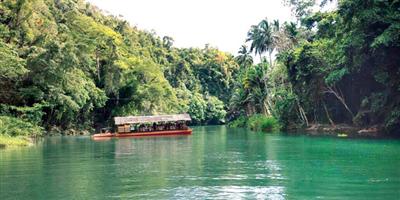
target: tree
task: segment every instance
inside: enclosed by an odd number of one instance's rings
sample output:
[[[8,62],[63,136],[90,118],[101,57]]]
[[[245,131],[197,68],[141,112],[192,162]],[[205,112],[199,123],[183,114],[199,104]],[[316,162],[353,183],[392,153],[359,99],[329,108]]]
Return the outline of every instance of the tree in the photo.
[[[174,41],[173,38],[172,38],[168,36],[164,36],[163,39],[163,45],[168,49],[170,49],[172,46]]]
[[[239,50],[238,53],[239,54],[236,58],[237,61],[240,66],[244,67],[248,67],[252,65],[253,63],[253,58],[248,50],[246,45],[242,45]]]
[[[374,1],[346,1],[339,1],[337,10],[325,12],[312,12],[308,9],[314,6],[315,1],[287,1],[296,6],[300,23],[296,26],[292,23],[284,25],[285,37],[277,37],[284,41],[292,41],[286,45],[279,48],[278,61],[287,67],[288,78],[294,93],[298,98],[298,105],[300,113],[299,118],[308,119],[313,122],[318,123],[322,122],[331,124],[342,123],[354,124],[360,126],[369,126],[382,127],[382,131],[391,132],[400,128],[399,108],[393,105],[399,103],[398,83],[399,85],[398,69],[399,57],[394,55],[399,53],[399,29],[397,21],[392,19],[400,19],[396,9],[400,2]]]
[[[250,51],[253,52],[254,49],[255,53],[260,55],[260,59],[261,59],[261,55],[266,52],[269,54],[270,66],[272,66],[272,54],[274,50],[274,46],[272,34],[272,28],[267,19],[263,19],[257,26],[255,25],[252,26],[247,35],[247,39],[246,40],[247,42],[251,41]]]
[[[112,123],[112,118],[117,115],[167,114],[181,112],[192,112],[198,103],[203,113],[198,116],[198,123],[219,123],[224,121],[226,106],[234,83],[238,65],[232,55],[209,46],[203,49],[191,48],[173,48],[173,39],[168,36],[161,38],[153,32],[142,31],[117,17],[103,15],[100,10],[81,0],[48,1],[44,0],[26,1],[21,0],[14,1],[5,0],[0,5],[0,63],[0,94],[0,113],[22,118],[35,113],[31,120],[49,130],[55,127],[60,130],[73,129],[85,130],[95,126],[97,127]],[[193,95],[200,103],[191,101]]]

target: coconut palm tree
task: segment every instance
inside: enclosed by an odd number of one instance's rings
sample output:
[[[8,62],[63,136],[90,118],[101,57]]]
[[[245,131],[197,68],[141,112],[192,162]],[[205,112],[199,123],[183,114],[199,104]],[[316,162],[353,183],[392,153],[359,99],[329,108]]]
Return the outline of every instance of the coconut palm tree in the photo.
[[[259,23],[259,25],[261,32],[262,41],[264,44],[269,55],[269,63],[272,68],[272,54],[275,48],[273,38],[273,27],[267,20],[266,18]]]
[[[272,28],[273,26],[272,30],[273,28],[273,32],[276,32],[280,30],[280,24],[279,20],[274,20],[272,23]]]
[[[268,52],[269,54],[270,65],[272,66],[272,54],[274,50],[274,46],[272,34],[272,28],[267,19],[263,19],[258,25],[253,25],[249,31],[247,35],[246,43],[247,42],[251,41],[250,51],[253,52],[254,49],[255,54],[259,54],[260,56],[260,60],[263,53]]]
[[[260,56],[260,60],[262,54],[265,50],[265,47],[261,40],[262,39],[259,27],[253,24],[247,34],[247,37],[246,42],[250,42],[251,41],[250,49],[250,53],[254,51],[256,55],[259,54]]]
[[[284,27],[284,31],[287,36],[292,42],[293,44],[297,44],[297,38],[299,34],[299,30],[297,28],[295,23],[291,22],[289,23],[285,23]]]
[[[250,50],[249,52],[246,45],[242,45],[239,50],[238,53],[239,54],[236,58],[237,61],[239,65],[247,68],[253,64],[253,58],[250,54]]]
[[[262,114],[270,115],[271,113],[270,109],[268,105],[268,98],[269,92],[268,92],[266,76],[267,67],[266,63],[261,63],[254,66],[253,66],[247,70],[243,79],[242,82],[244,90],[248,92],[248,98],[253,100],[261,110]]]

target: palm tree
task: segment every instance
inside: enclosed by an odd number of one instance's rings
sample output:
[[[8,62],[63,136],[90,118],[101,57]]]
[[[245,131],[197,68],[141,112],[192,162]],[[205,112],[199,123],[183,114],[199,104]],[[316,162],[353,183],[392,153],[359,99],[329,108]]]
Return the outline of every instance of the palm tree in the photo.
[[[164,46],[168,49],[170,49],[173,45],[174,40],[173,38],[168,36],[164,36],[162,39],[163,43],[163,47]]]
[[[297,38],[299,34],[299,32],[297,28],[295,23],[291,22],[289,23],[285,23],[284,29],[285,33],[289,39],[290,39],[293,44],[297,44]]]
[[[263,43],[261,41],[261,35],[259,27],[255,25],[252,25],[248,33],[247,32],[247,37],[246,42],[247,42],[251,41],[250,52],[252,52],[254,51],[256,55],[259,54],[261,60],[261,54],[265,51],[265,47]]]
[[[243,110],[247,116],[251,116],[252,114],[256,113],[255,105],[256,103],[251,94],[251,87],[246,86],[248,80],[247,75],[249,70],[250,70],[254,67],[252,66],[247,67],[249,68],[244,68],[239,72],[238,76],[238,80],[235,84],[234,86],[234,90],[229,103],[230,110],[235,113],[241,113]]]
[[[280,24],[279,20],[274,20],[272,24],[273,28],[273,32],[276,32],[280,30]]]
[[[278,20],[273,20],[275,21],[271,24],[272,28],[273,46],[275,50],[279,52],[283,51],[294,48],[292,47],[297,44],[297,41],[299,36],[299,32],[297,28],[295,23],[291,22],[290,23],[286,22],[285,22],[281,25]]]
[[[259,64],[252,67],[247,70],[244,77],[242,81],[244,90],[248,92],[248,98],[252,100],[257,104],[259,108],[261,108],[262,113],[266,115],[270,115],[271,113],[270,109],[268,105],[268,98],[269,92],[268,92],[266,76],[267,64],[266,66],[264,62]]]
[[[261,28],[262,41],[266,47],[266,51],[268,51],[269,57],[270,65],[272,68],[272,54],[274,50],[273,33],[273,29],[272,27],[267,20],[266,18],[259,23],[260,30]]]
[[[267,19],[263,19],[258,25],[253,25],[249,31],[247,35],[247,39],[246,42],[251,41],[250,51],[253,52],[254,49],[255,53],[255,54],[259,54],[261,60],[261,55],[266,52],[270,53],[269,54],[270,65],[272,66],[272,54],[274,50],[273,40],[272,33],[272,28]]]
[[[253,58],[250,54],[250,50],[249,52],[246,45],[242,45],[239,50],[238,53],[239,54],[236,58],[237,61],[240,66],[247,67],[251,66],[253,63]]]
[[[230,110],[237,113],[238,112],[240,113],[243,108],[247,116],[249,116],[253,114],[253,108],[252,104],[253,104],[251,99],[250,99],[248,91],[244,88],[242,84],[240,83],[235,86],[235,89],[230,100],[229,104]]]

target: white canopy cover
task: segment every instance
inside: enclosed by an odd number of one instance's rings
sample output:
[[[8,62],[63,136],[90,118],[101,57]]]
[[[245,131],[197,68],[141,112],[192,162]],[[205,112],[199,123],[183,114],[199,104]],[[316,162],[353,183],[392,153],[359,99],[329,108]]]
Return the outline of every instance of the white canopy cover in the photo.
[[[131,124],[149,123],[160,122],[164,122],[183,121],[191,121],[191,118],[189,114],[177,114],[173,115],[163,115],[143,116],[133,116],[119,117],[115,117],[114,120],[116,125]]]

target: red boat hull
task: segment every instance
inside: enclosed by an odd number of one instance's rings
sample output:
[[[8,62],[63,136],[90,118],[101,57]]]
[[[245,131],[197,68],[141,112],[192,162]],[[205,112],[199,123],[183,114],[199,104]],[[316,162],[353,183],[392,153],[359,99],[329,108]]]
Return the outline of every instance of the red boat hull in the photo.
[[[149,136],[153,136],[172,135],[190,135],[192,132],[191,128],[186,130],[176,130],[162,131],[142,132],[122,133],[104,133],[96,134],[92,135],[92,138],[95,139],[102,139],[115,137],[119,138],[124,137],[134,137]]]

